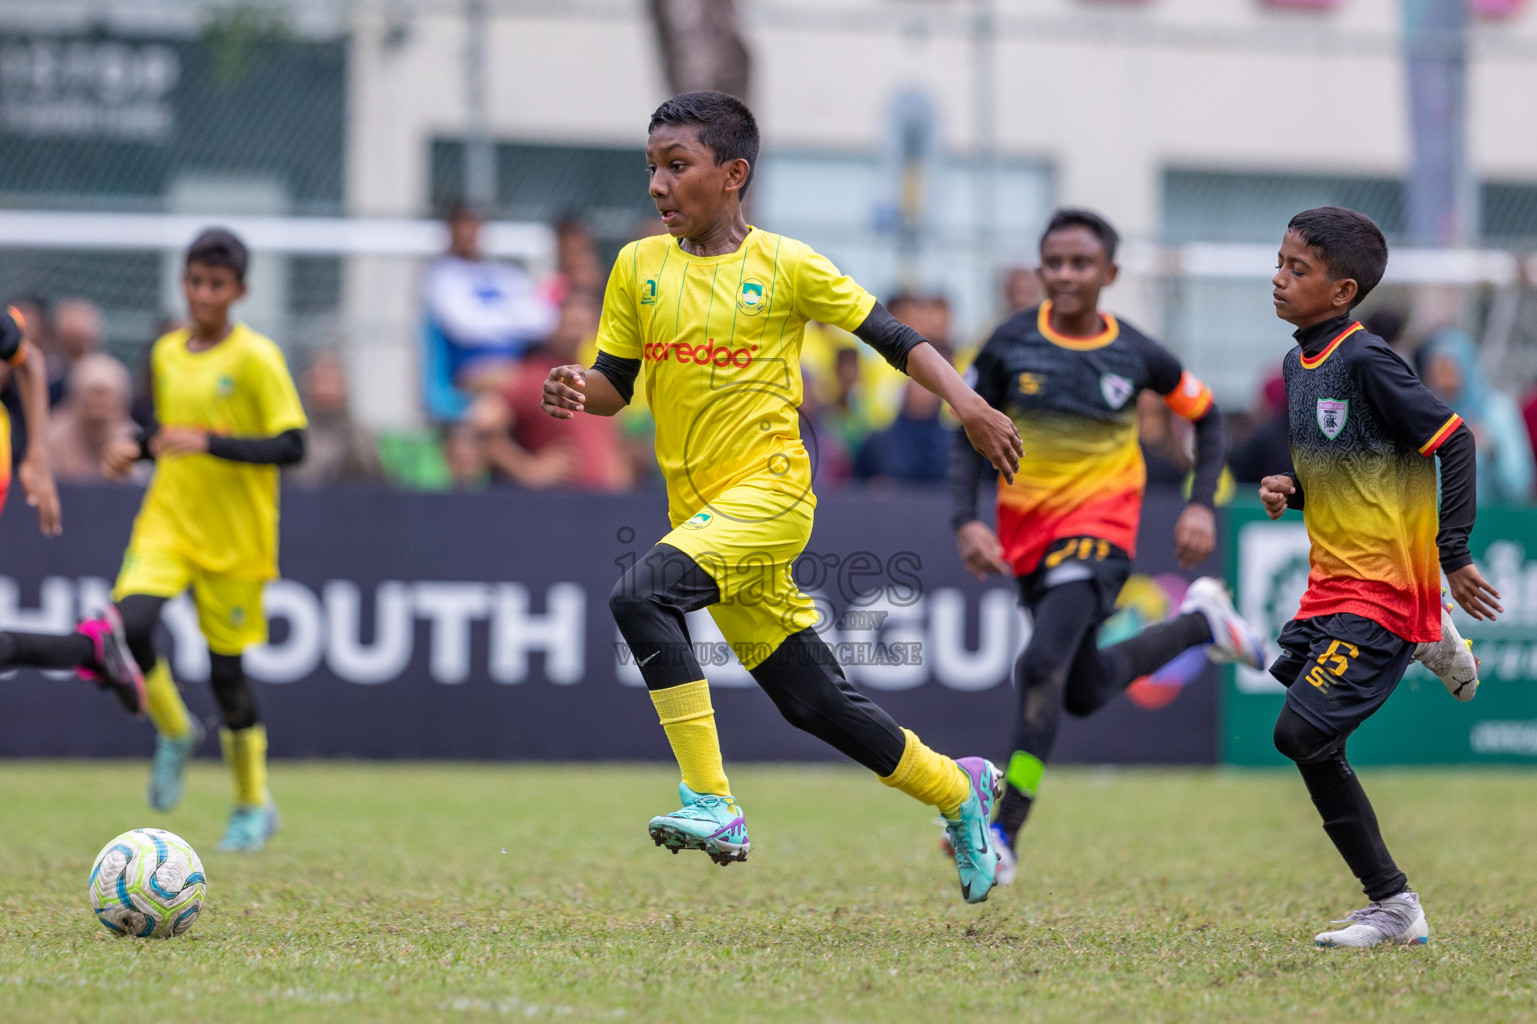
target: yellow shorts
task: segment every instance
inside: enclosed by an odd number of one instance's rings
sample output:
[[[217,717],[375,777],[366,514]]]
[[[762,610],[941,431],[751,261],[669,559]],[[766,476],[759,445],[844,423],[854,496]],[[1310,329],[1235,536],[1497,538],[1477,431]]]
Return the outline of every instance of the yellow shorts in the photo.
[[[134,593],[171,599],[191,588],[197,610],[200,628],[213,654],[236,655],[267,640],[268,630],[262,599],[265,581],[239,578],[205,572],[178,552],[161,546],[140,546],[127,550],[112,596],[114,602]]]
[[[787,505],[783,495],[746,484],[730,488],[660,540],[687,553],[716,582],[722,600],[708,609],[741,663],[750,670],[767,658],[789,635],[816,624],[820,615],[811,599],[794,583],[791,569],[809,541],[813,523],[813,509],[808,501]]]

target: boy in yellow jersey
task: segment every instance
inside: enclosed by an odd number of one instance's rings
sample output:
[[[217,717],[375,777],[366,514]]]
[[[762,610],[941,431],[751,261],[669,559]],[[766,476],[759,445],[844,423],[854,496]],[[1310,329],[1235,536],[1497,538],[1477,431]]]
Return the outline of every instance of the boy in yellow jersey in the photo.
[[[832,652],[811,628],[818,615],[793,581],[790,568],[809,540],[815,506],[809,456],[799,434],[800,350],[805,324],[813,320],[851,331],[920,383],[950,403],[975,446],[1008,478],[1022,453],[1012,422],[973,393],[932,345],[893,318],[872,296],[805,244],[748,226],[740,204],[759,152],[754,116],[739,100],[715,91],[676,96],[652,114],[647,149],[651,196],[669,232],[633,243],[620,252],[607,287],[594,366],[557,366],[544,383],[543,407],[551,416],[614,415],[628,403],[640,373],[656,420],[656,453],[667,484],[672,531],[619,579],[610,606],[639,666],[681,769],[681,809],[652,819],[648,831],[658,846],[703,850],[719,865],[745,859],[750,849],[745,821],[724,772],[707,682],[689,643],[683,614],[707,606],[740,660],[789,720],[877,773],[883,782],[938,808],[949,824],[964,899],[980,903],[993,886],[997,861],[987,822],[1002,773],[980,757],[955,761],[933,751],[848,684]]]
[[[201,739],[163,660],[156,657],[152,635],[166,601],[191,588],[210,653],[210,682],[224,722],[223,749],[235,780],[235,806],[220,845],[223,850],[259,850],[277,825],[276,811],[267,788],[266,734],[242,664],[242,652],[268,637],[261,596],[266,581],[277,575],[278,467],[302,461],[307,421],[281,351],[272,341],[228,317],[230,306],[245,294],[246,246],[227,230],[209,229],[188,248],[183,284],[192,326],[161,336],[150,354],[157,422],[138,441],[121,441],[107,450],[103,471],[123,477],[139,458],[154,458],[158,466],[135,522],[113,597],[133,659],[145,674],[149,714],[159,732],[148,800],[157,810],[170,810],[180,799],[184,766]]]
[[[140,714],[145,706],[144,680],[128,652],[121,622],[113,608],[80,623],[75,633],[64,637],[0,632],[0,672],[23,666],[42,668],[76,668],[81,676],[112,692],[131,714]],[[0,310],[0,359],[15,376],[30,444],[17,470],[28,504],[37,509],[41,532],[50,537],[61,534],[60,507],[47,450],[48,397],[41,353],[24,337],[25,319],[16,306]],[[0,410],[0,508],[4,505],[10,486],[10,420],[4,410]]]

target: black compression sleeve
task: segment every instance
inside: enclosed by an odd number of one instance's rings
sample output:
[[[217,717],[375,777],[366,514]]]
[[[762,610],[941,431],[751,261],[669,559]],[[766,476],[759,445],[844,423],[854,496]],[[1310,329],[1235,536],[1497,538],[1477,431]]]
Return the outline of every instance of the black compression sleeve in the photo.
[[[158,432],[159,426],[157,421],[152,420],[141,429],[137,439],[139,446],[139,453],[137,457],[140,460],[153,460],[154,456],[150,448],[150,442]]]
[[[599,351],[591,369],[601,373],[620,395],[627,405],[633,397],[635,379],[640,371],[641,360],[623,358]]]
[[[1471,432],[1466,426],[1459,426],[1441,445],[1435,453],[1440,461],[1441,479],[1440,520],[1437,542],[1442,570],[1449,573],[1473,562],[1467,541],[1476,517],[1476,445]]]
[[[239,438],[210,435],[208,439],[208,455],[228,461],[283,466],[296,464],[302,461],[305,453],[305,434],[301,429],[290,429],[272,437]]]
[[[975,450],[963,428],[957,428],[954,433],[947,471],[947,483],[951,504],[950,524],[953,532],[966,523],[978,519],[978,489],[985,473],[992,468],[987,459]]]
[[[1304,510],[1304,493],[1298,475],[1294,472],[1285,473],[1292,481],[1294,489],[1293,493],[1287,496],[1287,507],[1296,510]]]
[[[963,428],[956,428],[947,469],[947,484],[951,501],[951,526],[953,531],[965,523],[979,518],[977,494],[980,483],[992,468],[990,462],[973,447]],[[1007,387],[999,354],[1009,341],[999,330],[984,346],[964,379],[993,408],[1007,412]]]
[[[908,353],[927,340],[914,330],[898,321],[883,305],[877,302],[867,317],[853,332],[859,338],[880,354],[891,365],[905,373]]]
[[[1222,415],[1213,403],[1202,417],[1193,423],[1195,435],[1195,465],[1190,500],[1214,509],[1216,493],[1224,463],[1225,442]]]

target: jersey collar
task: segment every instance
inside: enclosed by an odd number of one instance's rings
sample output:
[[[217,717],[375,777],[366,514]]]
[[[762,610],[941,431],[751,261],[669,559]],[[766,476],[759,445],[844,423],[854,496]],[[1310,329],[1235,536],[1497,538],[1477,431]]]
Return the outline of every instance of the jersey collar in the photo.
[[[739,258],[751,245],[755,244],[758,231],[754,226],[749,224],[747,233],[743,238],[737,249],[731,252],[710,256],[701,256],[689,252],[682,247],[681,239],[672,239],[671,246],[685,259],[692,264],[706,266],[728,262]]]
[[[1099,333],[1086,337],[1067,335],[1053,329],[1050,322],[1051,300],[1046,300],[1040,305],[1037,316],[1037,326],[1039,333],[1049,341],[1061,347],[1079,351],[1098,349],[1108,345],[1115,341],[1119,333],[1119,323],[1113,315],[1106,313],[1099,313],[1105,326]]]
[[[1317,368],[1332,354],[1347,337],[1364,329],[1360,321],[1354,321],[1347,315],[1343,315],[1294,333],[1294,337],[1301,348],[1300,359],[1302,367],[1309,370]]]

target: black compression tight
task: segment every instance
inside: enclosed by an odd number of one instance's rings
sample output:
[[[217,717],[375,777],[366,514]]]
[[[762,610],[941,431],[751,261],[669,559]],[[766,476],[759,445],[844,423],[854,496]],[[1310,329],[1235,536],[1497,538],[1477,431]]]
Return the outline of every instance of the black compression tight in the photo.
[[[1278,750],[1296,763],[1326,831],[1351,871],[1358,877],[1369,900],[1380,900],[1404,891],[1408,886],[1406,875],[1398,869],[1383,840],[1375,812],[1345,754],[1346,737],[1324,732],[1285,704],[1276,723],[1273,739]]]
[[[1032,638],[1014,665],[1018,704],[1012,752],[1023,761],[1043,765],[1049,760],[1063,710],[1077,717],[1089,716],[1140,677],[1158,669],[1187,648],[1212,641],[1210,630],[1203,616],[1188,614],[1151,626],[1124,642],[1102,649],[1097,644],[1097,628],[1101,620],[1099,593],[1094,583],[1086,580],[1066,583],[1049,589],[1034,609]],[[1009,782],[1000,805],[998,823],[1011,841],[1028,815],[1035,793],[1015,784],[1024,780],[1018,774]]]
[[[817,737],[878,774],[885,777],[895,772],[906,746],[906,736],[889,715],[848,683],[832,651],[811,628],[792,634],[750,672],[790,723]],[[690,645],[684,614],[721,601],[717,583],[685,552],[666,544],[659,544],[622,575],[610,597],[610,609],[650,690],[664,689],[706,678]]]
[[[225,726],[233,731],[248,728],[260,722],[259,710],[251,685],[243,670],[243,656],[210,653],[210,683]],[[154,645],[154,633],[167,598],[136,594],[127,596],[117,604],[123,619],[128,645],[141,669],[146,672],[152,669],[158,657]]]

